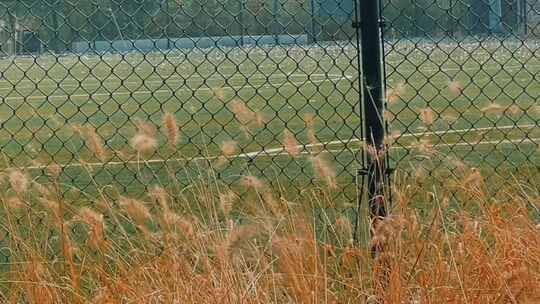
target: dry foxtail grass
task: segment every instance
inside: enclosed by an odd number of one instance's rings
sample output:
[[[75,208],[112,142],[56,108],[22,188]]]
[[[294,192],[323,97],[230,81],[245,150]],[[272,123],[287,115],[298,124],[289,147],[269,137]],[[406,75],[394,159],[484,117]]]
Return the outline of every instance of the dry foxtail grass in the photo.
[[[448,83],[448,88],[451,93],[455,95],[460,95],[463,91],[463,85],[457,80],[453,80]]]
[[[208,176],[192,180],[188,186],[179,182],[153,188],[143,197],[97,195],[71,201],[61,193],[59,188],[30,181],[25,172],[14,170],[7,173],[8,181],[0,186],[0,201],[4,215],[0,217],[3,252],[1,302],[12,303],[470,303],[540,303],[540,227],[537,222],[540,205],[540,190],[533,184],[519,184],[493,190],[480,171],[459,162],[452,178],[445,180],[445,184],[426,187],[420,180],[421,174],[397,180],[393,186],[394,204],[390,216],[377,222],[372,239],[353,243],[355,220],[338,207],[348,204],[340,199],[342,193],[333,164],[320,155],[309,157],[316,176],[326,187],[314,186],[301,189],[301,196],[291,196],[263,178],[246,172],[237,184],[238,192],[223,186],[210,171]],[[152,130],[142,126],[137,133],[153,137]],[[372,258],[371,246],[384,249],[376,258]],[[225,155],[236,153],[232,145],[221,152]]]
[[[420,111],[420,118],[424,125],[428,126],[433,124],[435,119],[435,115],[434,111],[430,108],[425,108]]]
[[[295,137],[292,132],[286,129],[283,132],[283,145],[286,152],[290,155],[294,157],[296,157],[300,155],[301,151],[300,147]]]
[[[156,127],[151,122],[140,120],[136,120],[135,123],[137,127],[137,132],[129,141],[130,145],[137,153],[142,154],[154,151],[158,146],[158,142],[156,138]]]
[[[170,146],[175,147],[178,142],[179,136],[179,128],[176,119],[173,114],[169,113],[166,113],[163,118],[163,124],[167,136],[168,142]]]
[[[99,160],[104,161],[107,156],[106,150],[104,146],[103,141],[94,128],[90,126],[83,127],[79,126],[75,126],[74,129],[75,133],[81,136],[85,141],[89,149]]]
[[[404,82],[400,82],[394,87],[389,89],[386,93],[386,99],[388,103],[394,103],[401,99],[403,95],[406,91],[406,83]]]
[[[242,101],[238,99],[236,99],[231,102],[231,109],[235,115],[235,116],[241,125],[246,127],[249,125],[254,125],[260,128],[264,123],[264,118],[260,112],[256,112],[252,110]]]
[[[531,210],[540,207],[540,198],[517,188],[506,189],[489,198],[485,193],[486,186],[478,170],[465,170],[462,176],[446,186],[461,190],[456,199],[463,199],[463,209],[447,208],[450,198],[436,193],[445,193],[445,189],[428,192],[413,184],[395,185],[395,205],[391,216],[377,224],[370,244],[352,242],[353,227],[350,219],[344,215],[332,218],[330,213],[322,216],[330,228],[323,234],[311,216],[322,211],[315,202],[330,204],[328,196],[320,197],[317,191],[307,194],[278,219],[272,210],[264,217],[261,212],[243,223],[235,221],[231,214],[233,203],[241,209],[251,202],[227,190],[212,190],[213,186],[194,187],[207,192],[217,191],[214,196],[195,192],[193,201],[171,205],[171,189],[157,188],[147,195],[158,204],[145,203],[135,199],[123,197],[118,202],[110,201],[106,210],[82,207],[64,215],[65,224],[59,224],[58,201],[42,205],[51,211],[44,222],[38,209],[20,219],[21,223],[37,229],[32,239],[25,239],[10,219],[21,211],[7,209],[3,227],[9,227],[12,242],[11,253],[12,264],[5,267],[4,291],[1,296],[3,302],[56,303],[207,303],[211,302],[232,303],[538,303],[540,296],[540,227]],[[87,236],[78,238],[68,233],[64,233],[65,245],[58,261],[47,258],[57,241],[42,230],[48,221],[52,224],[46,228],[52,231],[82,223]],[[267,185],[256,176],[246,176],[243,182],[247,190],[254,189],[263,193],[270,191]],[[204,219],[185,211],[174,211],[190,204],[204,206],[208,212]],[[431,197],[428,212],[421,213],[412,206],[416,197]],[[135,223],[136,230],[110,229],[121,226],[125,220]],[[375,245],[385,250],[373,261],[369,248]],[[164,225],[159,227],[149,224],[162,216]],[[50,247],[38,246],[48,241]]]

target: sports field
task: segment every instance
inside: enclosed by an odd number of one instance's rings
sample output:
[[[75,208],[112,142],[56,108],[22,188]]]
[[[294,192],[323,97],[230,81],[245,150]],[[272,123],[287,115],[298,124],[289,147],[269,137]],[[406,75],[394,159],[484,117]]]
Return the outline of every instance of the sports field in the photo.
[[[52,162],[64,165],[66,186],[75,184],[81,188],[117,184],[128,190],[152,183],[166,183],[165,179],[171,172],[187,178],[220,156],[220,144],[231,139],[238,143],[237,155],[217,171],[225,182],[234,183],[245,171],[277,180],[290,180],[299,188],[314,176],[306,157],[293,159],[281,150],[282,133],[285,128],[295,133],[300,146],[309,144],[305,114],[315,115],[315,132],[321,145],[303,147],[305,153],[326,153],[344,184],[354,184],[354,175],[360,165],[354,154],[360,149],[360,125],[358,55],[353,42],[320,46],[233,48],[167,51],[147,54],[136,53],[78,56],[74,55],[7,58],[0,61],[0,144],[5,168],[15,166],[37,171]],[[537,41],[523,43],[490,41],[453,43],[449,42],[430,43],[414,41],[387,43],[386,65],[391,97],[388,105],[389,133],[394,139],[390,157],[408,167],[408,155],[414,155],[420,139],[427,140],[439,150],[465,160],[478,168],[537,167],[540,163],[537,147],[540,140],[540,47]],[[163,144],[155,153],[142,156],[129,147],[129,140],[136,133],[135,119],[154,123],[160,129],[164,112],[173,113],[181,127],[181,138],[176,148]],[[109,154],[105,161],[96,159],[72,129],[79,125],[92,125],[104,141]],[[245,127],[237,118],[231,106],[238,99],[263,118],[263,124]],[[90,163],[95,180],[82,173],[80,160]],[[420,113],[426,110],[432,114],[432,122],[425,124]],[[158,135],[160,142],[165,143],[165,135]]]

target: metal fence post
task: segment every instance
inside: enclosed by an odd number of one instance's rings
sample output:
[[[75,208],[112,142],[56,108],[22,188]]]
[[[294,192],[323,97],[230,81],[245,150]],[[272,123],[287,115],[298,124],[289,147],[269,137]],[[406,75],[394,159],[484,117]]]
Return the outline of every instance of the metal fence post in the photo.
[[[272,12],[273,22],[272,33],[274,36],[274,41],[277,46],[279,43],[279,36],[281,33],[279,25],[279,5],[278,0],[273,0],[272,3]]]
[[[244,35],[245,35],[244,18],[245,2],[244,0],[240,0],[239,2],[240,6],[240,9],[238,17],[239,18],[240,30],[240,46],[244,46]]]
[[[384,150],[384,141],[385,125],[383,112],[384,106],[383,72],[382,59],[382,34],[381,29],[383,24],[380,15],[380,7],[379,0],[360,0],[360,16],[362,63],[363,91],[363,106],[365,115],[364,119],[365,133],[364,135],[367,153],[367,167],[364,173],[367,175],[368,189],[367,193],[371,220],[372,230],[379,220],[385,217],[387,213],[386,207],[385,192],[386,177],[387,171],[385,163]]]
[[[310,37],[309,42],[311,43],[315,43],[317,42],[316,35],[316,24],[317,20],[316,19],[316,15],[315,0],[310,0],[310,13],[311,17],[310,28]]]

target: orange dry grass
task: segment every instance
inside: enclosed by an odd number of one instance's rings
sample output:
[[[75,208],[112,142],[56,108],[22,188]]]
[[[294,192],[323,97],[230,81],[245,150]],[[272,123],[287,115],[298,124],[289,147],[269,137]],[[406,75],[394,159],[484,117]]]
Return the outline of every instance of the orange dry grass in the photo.
[[[371,244],[384,250],[374,261],[370,255],[370,245],[352,243],[352,225],[347,217],[326,215],[329,234],[322,234],[311,214],[320,208],[317,204],[330,205],[329,196],[321,197],[315,189],[294,207],[278,214],[272,207],[240,225],[230,214],[230,210],[239,205],[253,204],[229,190],[216,190],[210,185],[195,188],[209,193],[193,193],[197,204],[209,211],[203,220],[192,214],[174,211],[171,199],[173,195],[163,188],[157,188],[149,194],[149,200],[155,202],[151,212],[142,201],[121,197],[118,202],[110,201],[108,211],[85,207],[72,210],[72,220],[59,218],[57,207],[48,206],[48,229],[54,231],[81,221],[87,227],[88,237],[79,241],[65,232],[63,258],[51,260],[41,245],[51,241],[46,234],[36,233],[31,239],[23,239],[11,220],[20,211],[6,209],[8,216],[4,218],[4,227],[11,227],[12,263],[6,275],[3,300],[12,302],[51,303],[67,302],[120,303],[130,302],[145,303],[336,303],[360,302],[381,303],[538,303],[540,297],[540,228],[529,212],[538,207],[540,199],[516,189],[487,196],[485,183],[478,170],[463,170],[463,176],[448,185],[451,189],[439,189],[429,193],[411,184],[395,185],[395,205],[391,216],[377,225]],[[251,190],[281,198],[278,192],[272,194],[267,186],[255,176],[247,176],[243,182]],[[438,197],[438,191],[457,190],[464,203],[462,209],[449,209],[449,196]],[[418,210],[410,206],[416,197],[431,197],[430,212],[420,217]],[[135,225],[136,232],[112,232],[102,226],[119,225],[127,219]],[[28,211],[27,222],[37,230],[32,218],[42,214],[40,210]],[[260,203],[268,203],[268,199],[262,194]],[[104,224],[103,214],[110,220]],[[68,204],[55,202],[54,206]]]
[[[166,113],[163,118],[163,124],[168,141],[169,145],[173,147],[175,147],[178,142],[179,138],[179,129],[175,116],[171,113]]]
[[[238,185],[246,195],[241,195],[223,186],[210,171],[208,178],[193,181],[187,188],[181,188],[181,184],[151,188],[146,198],[111,197],[100,194],[92,201],[69,202],[62,194],[58,180],[62,167],[51,168],[52,184],[40,184],[29,180],[23,171],[11,169],[0,191],[0,200],[4,215],[0,219],[0,232],[9,251],[8,263],[2,265],[2,288],[0,302],[16,303],[540,303],[540,227],[537,223],[540,195],[533,185],[519,185],[493,193],[480,171],[453,159],[457,178],[445,180],[444,187],[423,188],[421,165],[412,178],[397,182],[393,187],[394,206],[386,219],[378,221],[370,241],[354,242],[355,224],[339,206],[351,206],[349,201],[337,201],[341,190],[334,168],[321,154],[308,156],[320,186],[302,189],[302,196],[292,201],[265,180],[246,171]],[[153,126],[140,122],[138,135],[155,138]],[[230,156],[237,151],[235,142],[222,145],[223,156]],[[316,144],[312,118],[306,117],[309,141]],[[417,147],[420,152],[430,155],[436,153],[426,140]],[[296,139],[284,133],[284,146],[296,146]],[[380,254],[373,258],[371,248],[381,249]],[[176,142],[176,136],[170,136],[169,143]],[[290,154],[300,156],[290,147]]]

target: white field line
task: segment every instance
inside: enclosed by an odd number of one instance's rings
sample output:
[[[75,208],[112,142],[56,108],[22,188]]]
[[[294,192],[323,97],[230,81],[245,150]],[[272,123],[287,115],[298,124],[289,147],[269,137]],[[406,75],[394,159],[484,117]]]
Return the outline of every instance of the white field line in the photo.
[[[159,94],[168,93],[174,96],[177,92],[190,91],[188,92],[205,91],[213,91],[218,88],[180,88],[176,90],[143,90],[123,92],[102,93],[88,94],[58,95],[49,95],[51,96],[40,95],[8,97],[0,97],[0,102],[9,101],[20,101],[24,102],[26,101],[41,100],[51,101],[54,99],[58,99],[87,98],[89,99],[97,97],[108,97],[130,95],[130,96],[135,95],[149,94],[152,96]],[[320,83],[328,81],[338,82],[347,79],[351,79],[350,76],[340,76],[334,79],[328,78],[317,80],[312,80],[308,79],[301,81],[290,81],[279,83],[273,83],[269,82],[262,84],[259,86],[255,86],[248,84],[240,86],[225,86],[220,88],[229,90],[250,88],[255,89],[267,89],[287,85],[298,85],[310,83]]]
[[[53,83],[49,85],[42,85],[37,87],[41,88],[58,87],[62,88],[75,87],[81,87],[81,83],[101,85],[104,83],[121,83],[127,85],[133,84],[136,85],[141,85],[155,83],[166,84],[166,81],[178,79],[183,80],[193,79],[206,81],[240,78],[246,78],[239,74],[225,74],[221,77],[214,75],[210,77],[205,77],[198,75],[193,75],[188,78],[181,77],[178,75],[173,74],[167,77],[158,77],[154,76],[140,81],[124,81],[115,79],[110,81],[106,79],[101,81],[93,79],[92,80],[76,79],[48,78],[43,81],[52,81]],[[424,73],[437,72],[466,71],[486,71],[497,68],[499,70],[496,66],[472,67],[452,67],[430,68],[422,68],[422,65],[415,68],[399,68],[402,62],[391,63],[387,61],[388,66],[391,70],[389,74],[396,72],[402,73],[413,72],[420,72]],[[11,82],[5,80],[3,81],[0,80],[0,91],[14,90]],[[274,74],[266,75],[262,73],[257,74],[249,79],[267,79],[274,76]],[[505,71],[516,69],[523,69],[524,65],[512,65],[503,67]],[[40,80],[23,79],[17,82],[20,83],[29,82],[33,84],[40,84]],[[344,75],[316,73],[308,75],[312,76],[342,76]],[[309,74],[297,73],[288,73],[286,76],[303,77]],[[35,89],[36,85],[16,87],[16,89]],[[525,68],[535,68],[540,67],[540,65],[525,65]],[[2,87],[4,83],[8,84],[8,87]],[[517,80],[530,79],[528,78],[518,78]],[[281,77],[284,76],[281,74],[275,74]],[[344,76],[348,78],[353,76]],[[505,80],[510,77],[504,77]]]
[[[535,138],[529,138],[510,140],[509,139],[503,140],[480,141],[474,142],[467,142],[453,143],[437,144],[433,145],[434,148],[441,147],[469,146],[482,145],[499,145],[532,144],[536,144],[540,143],[540,136]],[[305,155],[309,155],[320,153],[334,153],[353,152],[357,152],[363,150],[359,148],[353,148],[351,149],[334,149],[318,151],[314,153],[311,151],[303,151],[299,154]],[[408,150],[420,147],[420,145],[416,144],[415,145],[401,146],[396,146],[389,148],[392,150],[402,150],[406,149]],[[272,157],[277,156],[289,156],[289,153],[282,151],[282,152],[270,154],[261,154],[260,156]]]
[[[54,98],[62,99],[75,98],[84,98],[107,97],[131,95],[173,93],[187,91],[191,92],[204,91],[212,91],[217,88],[179,88],[176,90],[140,90],[125,92],[61,95],[53,95],[49,96],[41,95],[0,97],[0,102],[7,101],[30,101],[38,99],[50,101]],[[305,81],[291,81],[280,83],[275,83],[269,82],[263,83],[258,86],[247,83],[246,85],[240,86],[222,86],[223,89],[263,88],[265,89],[273,86],[284,85],[295,85],[311,83],[320,83],[328,81],[332,81],[337,82],[351,79],[356,76],[348,75],[316,73],[308,75],[313,76],[335,77],[337,78],[328,78],[316,80],[307,78]],[[393,71],[389,73],[389,76],[396,72],[403,73],[410,72],[465,71],[471,71],[475,70],[482,71],[486,69],[465,68],[442,68],[438,69],[434,68],[430,69],[398,69],[398,67],[390,66]],[[172,76],[164,79],[152,81],[145,80],[140,82],[131,81],[125,82],[123,84],[127,84],[144,85],[152,83],[158,83],[166,85],[169,79],[177,78],[187,80],[178,76]],[[94,83],[98,84],[97,88],[105,88],[101,85],[106,82],[109,83],[121,83],[123,82],[117,80],[91,81],[81,81],[85,83]],[[80,85],[65,85],[57,83],[52,85],[38,86],[38,88],[55,87],[61,88],[70,87],[79,87],[84,88]],[[530,80],[532,77],[498,77],[499,80],[511,80],[515,81]],[[307,74],[291,73],[286,76],[299,77],[308,76]],[[204,80],[221,80],[225,78],[204,78],[198,75],[197,77]],[[15,89],[36,89],[36,86],[27,86],[25,87],[15,87]],[[0,87],[0,91],[8,90],[13,91],[14,87]],[[253,79],[269,79],[272,75],[260,77],[255,76]],[[522,68],[522,66],[517,65],[513,66],[505,67],[505,70],[513,68]],[[492,77],[488,75],[482,75],[481,79]],[[430,82],[431,84],[442,83],[443,81]],[[530,67],[540,67],[540,65],[534,65]],[[233,79],[236,74],[232,74]],[[492,76],[497,78],[497,75]]]
[[[443,131],[439,131],[431,132],[427,131],[414,133],[410,133],[402,134],[399,138],[418,137],[428,135],[443,135],[461,133],[477,132],[481,132],[493,130],[500,130],[522,128],[534,128],[538,126],[534,124],[527,124],[525,125],[516,125],[496,127],[473,128]],[[363,141],[360,139],[353,138],[346,140],[338,140],[321,143],[301,145],[296,146],[305,150],[307,148],[318,147],[322,146],[324,147],[332,145],[353,143]],[[251,157],[256,156],[267,154],[273,154],[286,151],[282,146],[277,148],[263,149],[264,150],[242,154],[247,157]],[[454,145],[458,146],[462,143],[455,144],[447,144],[450,145]],[[443,146],[446,144],[440,144],[439,146]],[[490,141],[482,141],[487,143]],[[406,146],[402,148],[408,148]]]
[[[452,67],[430,68],[422,68],[422,64],[416,68],[399,68],[403,61],[387,61],[387,66],[394,72],[422,72],[426,73],[433,72],[470,71],[486,71],[494,69],[501,70],[496,66],[492,66],[492,65],[480,67]],[[69,78],[48,78],[44,80],[54,82],[53,84],[40,86],[41,87],[57,87],[60,81],[60,87],[78,87],[82,81],[86,84],[91,83],[95,83],[100,84],[105,83],[116,82],[120,83],[122,80],[108,80],[106,79],[102,81],[92,79],[92,80]],[[152,76],[140,82],[133,81],[129,82],[122,82],[126,84],[162,83],[165,80],[179,79],[186,80],[188,79],[172,73],[169,77],[160,77]],[[214,75],[210,77],[205,77],[198,75],[193,75],[188,78],[190,79],[203,80],[221,80],[227,78],[242,77],[242,75],[236,74],[225,74],[221,77]],[[12,89],[12,83],[6,80],[0,80],[0,91]],[[523,69],[524,65],[509,65],[504,66],[504,70]],[[17,82],[20,83],[29,82],[35,85],[36,81],[29,79],[22,79]],[[540,67],[537,63],[533,65],[525,65],[525,68],[535,68]],[[260,78],[271,77],[274,75],[264,75],[264,73],[259,73],[256,75],[262,75]],[[288,73],[289,76],[296,75],[308,75],[301,73]],[[18,87],[18,89],[35,88],[35,86],[27,86],[25,87]],[[62,82],[67,83],[75,82],[78,85],[62,84]],[[319,73],[311,75],[316,75],[327,76],[324,74]],[[3,84],[7,84],[9,87],[3,87]],[[257,79],[260,77],[254,76]],[[159,79],[157,80],[150,80],[152,79]],[[331,76],[331,74],[326,75]]]
[[[160,82],[164,80],[174,80],[174,79],[202,81],[207,80],[218,80],[229,79],[237,77],[242,77],[242,74],[233,74],[213,75],[209,77],[204,77],[198,74],[190,75],[189,78],[181,77],[178,73],[174,73],[167,76],[150,76],[140,82],[132,81],[122,83],[128,83],[139,84],[147,82],[153,83],[154,82]],[[115,79],[111,80],[105,79],[101,80],[92,78],[93,79],[78,79],[73,77],[71,78],[47,78],[40,80],[35,80],[27,78],[18,80],[17,83],[24,83],[29,82],[36,85],[36,81],[51,82],[54,87],[59,83],[61,87],[68,86],[66,87],[74,86],[69,83],[75,83],[79,84],[83,82],[85,83],[98,83],[96,84],[115,82],[121,82],[122,80]],[[0,90],[3,90],[7,88],[2,88],[4,84],[8,85],[8,89],[12,87],[13,83],[7,80],[0,80]],[[296,73],[288,73],[287,76],[300,75],[304,76],[308,74]],[[138,74],[131,74],[126,77],[132,77],[133,75],[140,77]],[[114,75],[119,77],[111,72],[106,76]],[[258,73],[257,75],[266,76],[262,73]],[[29,88],[34,88],[34,86],[30,86]],[[267,76],[273,76],[273,74]],[[275,74],[281,76],[281,74]],[[325,75],[320,73],[318,74]]]
[[[221,158],[223,156],[197,156],[199,157],[183,158],[161,159],[141,160],[98,162],[78,163],[63,164],[59,166],[63,168],[91,167],[108,166],[117,166],[143,164],[150,164],[176,162],[181,162],[198,161],[202,160],[209,161]],[[510,139],[500,140],[482,141],[435,144],[434,147],[446,147],[483,145],[528,144],[540,143],[540,138],[523,138],[525,139],[508,140]],[[228,159],[243,158],[252,159],[256,157],[269,157],[289,155],[282,146],[277,148],[264,149],[259,151],[247,152],[229,156]],[[313,144],[299,145],[296,147],[304,149],[299,153],[302,155],[310,155],[314,153],[306,148],[310,148],[338,144],[343,144],[362,141],[358,139],[350,139],[348,140],[339,140],[322,143]],[[360,148],[350,148],[348,149],[327,149],[320,151],[316,153],[326,153],[355,152],[360,151]],[[39,170],[46,169],[48,165],[25,166],[23,169],[34,170]],[[412,145],[391,147],[391,149],[412,149],[418,147],[418,143]],[[536,125],[520,125],[516,126],[506,126],[500,127],[497,129],[506,129],[518,127],[536,127]],[[455,133],[459,131],[482,130],[493,129],[495,128],[480,128],[474,129],[451,130]],[[421,132],[421,133],[406,134],[402,137],[409,137],[420,134],[430,134],[430,132]],[[437,132],[431,132],[433,135]]]
[[[468,72],[472,71],[485,72],[491,70],[495,70],[499,71],[502,69],[500,67],[491,65],[487,66],[477,67],[454,67],[432,68],[420,68],[423,66],[419,66],[416,68],[400,68],[400,65],[404,63],[401,61],[396,61],[395,64],[387,61],[387,69],[390,68],[391,70],[389,74],[397,72],[401,73],[410,72],[419,72],[423,73],[438,72],[450,72],[455,71],[459,72],[461,71]],[[525,69],[530,68],[536,68],[540,67],[539,64],[532,65],[528,65],[516,65],[506,66],[502,65],[505,72],[509,70],[517,69],[522,70],[525,66]],[[534,79],[534,74],[530,77]],[[527,70],[526,70],[528,73],[533,73]]]
[[[122,88],[128,85],[144,85],[156,83],[166,85],[172,82],[180,80],[184,82],[189,81],[195,82],[199,81],[203,82],[235,79],[264,80],[268,80],[272,78],[303,77],[307,78],[312,76],[317,77],[342,77],[345,75],[339,74],[326,74],[322,73],[306,74],[299,73],[277,74],[266,75],[259,72],[256,76],[245,77],[240,74],[228,74],[221,77],[214,76],[206,78],[201,76],[190,76],[189,78],[185,78],[178,75],[172,75],[168,77],[150,77],[144,80],[138,81],[124,81],[116,79],[109,80],[105,79],[101,81],[93,79],[89,80],[74,80],[64,81],[60,78],[57,82],[53,82],[57,79],[47,79],[42,82],[52,82],[51,84],[41,85],[42,81],[38,80],[34,81],[29,79],[24,79],[17,83],[30,82],[35,85],[17,86],[13,86],[10,82],[8,87],[3,87],[0,84],[0,91],[8,91],[26,89],[61,88],[67,88],[74,87],[87,88],[88,85],[92,86],[103,87],[103,84],[122,84]]]
[[[166,160],[162,159],[140,160],[121,161],[109,162],[92,162],[83,164],[79,163],[74,163],[61,165],[62,168],[92,167],[107,166],[119,166],[143,164],[150,164],[176,162],[201,161],[199,160],[209,161],[218,159],[222,156],[198,156],[200,157],[184,158],[175,158]],[[536,138],[529,138],[514,140],[503,140],[481,141],[470,143],[455,143],[437,144],[433,147],[437,147],[487,145],[527,144],[535,144],[540,143],[540,137]],[[236,158],[246,158],[251,159],[255,157],[265,157],[286,156],[290,156],[288,152],[285,152],[283,148],[274,148],[276,149],[271,149],[239,154],[228,157],[229,159]],[[311,155],[321,153],[332,153],[357,152],[362,149],[357,148],[353,148],[349,149],[334,149],[318,151],[315,153],[311,151],[303,151],[299,153],[302,155]],[[46,169],[47,165],[26,166],[21,169],[34,170],[39,170]],[[399,150],[406,149],[413,149],[419,147],[419,145],[410,145],[408,146],[403,146],[391,147],[391,149]]]
[[[246,78],[239,74],[226,74],[221,77],[212,76],[207,78],[199,75],[195,75],[185,78],[174,74],[167,77],[150,77],[144,80],[138,81],[124,81],[115,79],[111,80],[106,79],[101,81],[93,79],[89,80],[83,80],[71,79],[67,80],[63,79],[50,78],[43,80],[48,82],[52,81],[53,83],[49,85],[39,85],[42,80],[37,80],[23,79],[17,82],[20,83],[29,82],[35,85],[14,87],[12,83],[7,81],[0,81],[0,91],[11,91],[15,89],[30,89],[43,88],[57,88],[82,87],[81,83],[84,83],[86,87],[88,84],[95,85],[99,87],[105,83],[109,84],[120,83],[123,85],[143,85],[157,83],[166,85],[168,81],[179,80],[188,81],[186,80],[217,81],[227,79]],[[480,71],[484,72],[491,69],[491,67],[483,68],[462,68],[458,67],[434,68],[421,68],[421,66],[417,68],[399,68],[399,65],[393,65],[389,64],[388,66],[391,70],[388,77],[395,73],[422,72],[422,73],[439,72],[464,71]],[[354,77],[351,75],[327,74],[322,73],[306,74],[299,73],[277,74],[264,75],[262,72],[248,78],[253,79],[268,79],[277,76],[281,77],[285,76],[300,77],[310,76],[341,77],[348,79]],[[523,69],[522,65],[504,66],[505,71],[516,69]],[[505,80],[509,79],[518,80],[526,80],[530,77],[522,77],[518,78],[512,77],[498,77],[498,79]],[[540,65],[531,65],[525,67],[535,68],[540,66]],[[4,82],[9,86],[3,87]],[[483,78],[490,77],[483,74]]]
[[[40,100],[53,101],[53,99],[58,99],[62,100],[74,98],[85,98],[92,99],[98,97],[111,97],[118,96],[151,94],[151,96],[168,93],[174,96],[177,92],[184,92],[213,91],[219,88],[198,87],[200,88],[178,88],[175,90],[168,89],[154,90],[140,90],[119,92],[84,94],[58,95],[52,95],[48,96],[42,95],[0,97],[0,102],[9,101],[27,101]],[[345,80],[352,80],[355,76],[349,75],[329,74],[327,75],[321,74],[321,76],[335,77],[337,78],[313,79],[307,78],[301,81],[289,81],[280,83],[266,82],[258,85],[254,85],[247,83],[245,85],[229,86],[218,87],[225,90],[245,89],[249,88],[254,89],[267,89],[285,85],[299,85],[311,83],[322,83],[327,81],[338,82]],[[499,77],[498,80],[512,80],[514,81],[529,80],[531,77],[521,77],[517,78],[513,77]],[[428,82],[432,84],[445,83],[442,80]],[[143,85],[149,82],[137,83]],[[103,86],[99,86],[96,88],[104,88]],[[483,78],[488,78],[488,76],[484,76]]]
[[[540,127],[539,125],[535,124],[525,124],[523,125],[512,125],[500,126],[484,127],[478,128],[458,129],[435,131],[428,131],[413,133],[406,133],[401,135],[400,137],[418,137],[428,135],[445,135],[458,133],[479,132],[495,130],[500,130],[515,129],[522,128],[524,129]]]
[[[495,130],[502,130],[522,128],[525,129],[539,127],[538,125],[532,124],[526,124],[524,125],[511,125],[495,127],[470,128],[466,129],[457,129],[438,131],[428,131],[413,133],[408,133],[402,134],[398,137],[396,139],[411,137],[419,137],[429,135],[442,135],[457,134],[473,132],[481,132]],[[318,146],[323,146],[339,144],[344,144],[362,141],[361,139],[353,138],[345,140],[338,140],[315,144]],[[298,147],[310,147],[315,145],[301,145]],[[269,150],[274,150],[273,148]]]

